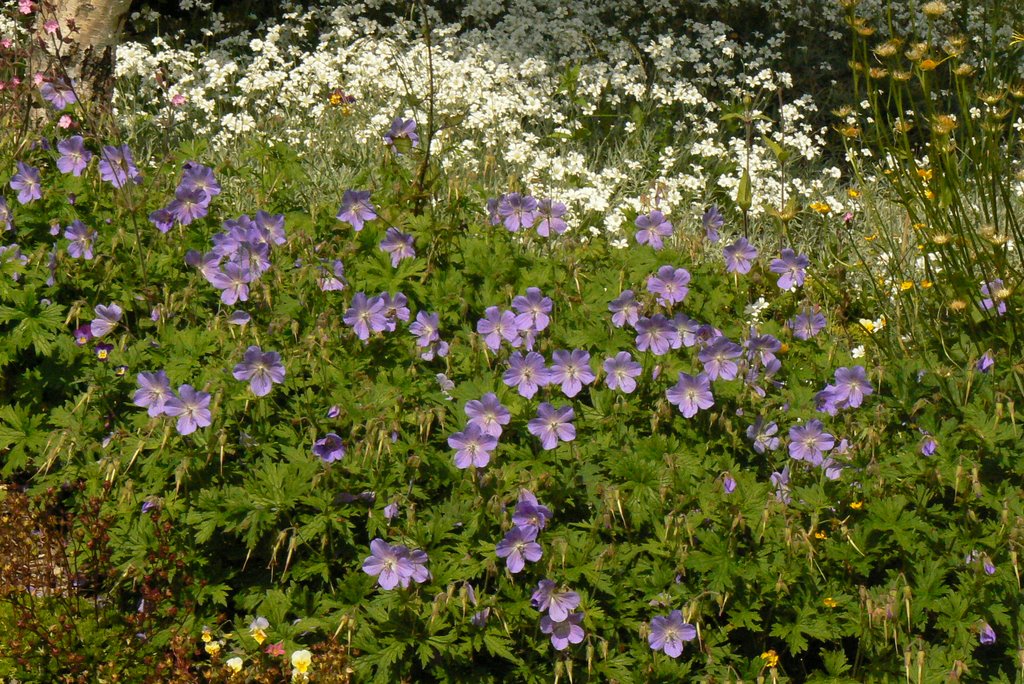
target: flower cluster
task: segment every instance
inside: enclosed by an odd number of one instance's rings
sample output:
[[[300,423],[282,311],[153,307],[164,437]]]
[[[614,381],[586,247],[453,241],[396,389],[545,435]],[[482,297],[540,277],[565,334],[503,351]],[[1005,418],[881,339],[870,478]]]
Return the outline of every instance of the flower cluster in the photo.
[[[386,292],[368,298],[364,292],[357,292],[353,297],[351,305],[344,313],[343,320],[346,324],[353,328],[360,340],[367,341],[372,333],[394,332],[397,328],[398,321],[409,322],[410,316],[407,297],[399,291],[393,296]],[[440,355],[440,348],[439,344],[436,349]]]
[[[188,384],[181,385],[176,395],[171,389],[170,382],[164,370],[154,372],[140,372],[137,377],[139,389],[134,393],[133,402],[136,406],[146,408],[151,418],[163,415],[177,418],[176,428],[179,434],[186,435],[193,433],[199,428],[209,426],[212,418],[209,407],[211,399],[210,393],[198,391]]]
[[[577,609],[581,601],[577,592],[569,590],[559,590],[555,582],[544,578],[539,583],[531,598],[531,605],[541,613],[540,626],[542,633],[550,635],[551,642],[556,650],[564,650],[571,644],[577,644],[583,641],[585,634],[581,624],[585,614]]]
[[[563,234],[569,228],[563,218],[567,211],[566,205],[550,198],[538,199],[530,195],[526,195],[516,192],[512,192],[487,200],[487,210],[491,225],[502,225],[511,232],[517,232],[535,227],[539,235],[546,237]]]
[[[504,558],[509,572],[516,574],[524,569],[526,561],[533,562],[539,561],[543,554],[542,546],[536,541],[540,531],[545,528],[552,514],[549,508],[539,503],[535,495],[530,491],[522,489],[512,517],[513,526],[495,548],[496,555],[500,558]]]
[[[186,263],[199,269],[208,282],[221,292],[220,300],[225,304],[233,305],[240,301],[248,301],[251,284],[270,268],[270,245],[283,245],[286,241],[283,214],[273,215],[260,210],[253,219],[243,214],[237,219],[224,221],[222,231],[212,237],[212,250],[203,255],[191,250],[186,255]]]
[[[164,207],[154,211],[149,215],[149,219],[157,229],[164,233],[168,232],[176,221],[182,225],[188,225],[194,221],[207,215],[212,198],[221,193],[221,188],[211,168],[191,161],[184,164],[182,176],[175,190],[175,198]]]

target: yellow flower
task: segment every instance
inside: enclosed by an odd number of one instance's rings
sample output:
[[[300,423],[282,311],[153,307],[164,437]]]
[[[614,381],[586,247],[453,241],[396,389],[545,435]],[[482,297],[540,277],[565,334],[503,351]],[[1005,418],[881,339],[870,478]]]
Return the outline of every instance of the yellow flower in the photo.
[[[913,281],[902,281],[900,286],[901,291],[905,291],[913,288],[914,286]]]
[[[828,533],[822,530],[821,530],[814,532],[814,536],[816,539],[823,540],[828,538]]]
[[[770,668],[775,668],[778,664],[779,658],[777,654],[774,650],[769,650],[762,653],[760,657],[765,661],[765,665]]]
[[[919,285],[923,289],[927,289],[932,287],[932,282],[929,280],[922,280]]]
[[[831,212],[831,207],[827,203],[821,202],[815,202],[808,205],[811,209],[821,214],[826,214]]]
[[[939,63],[932,59],[926,58],[919,63],[919,67],[924,71],[928,71],[933,70],[938,67]]]
[[[861,193],[857,190],[853,188],[849,188],[847,192],[849,199],[856,199],[860,197]]]
[[[210,628],[205,625],[202,629],[202,641],[209,644],[212,640],[212,634]]]
[[[258,645],[262,645],[267,636],[266,631],[269,627],[269,623],[267,619],[261,616],[257,616],[249,625],[250,634],[257,643]]]
[[[863,506],[863,501],[854,501],[850,503],[850,508],[854,510],[860,510]]]
[[[936,196],[934,192],[930,189],[925,190],[925,195],[926,199],[930,200],[934,200]]]
[[[878,238],[878,234],[876,233],[869,236],[865,236],[865,240],[871,242],[869,241],[873,241]]]
[[[312,655],[310,651],[303,649],[293,652],[291,659],[291,663],[293,667],[293,678],[299,675],[305,675],[311,666]]]
[[[930,169],[923,169],[919,168],[917,171],[918,176],[923,180],[921,181],[927,182],[931,180],[933,176],[933,171]]]
[[[219,653],[221,649],[221,645],[219,641],[210,641],[205,644],[205,649],[207,653],[211,655],[215,655]]]
[[[1013,32],[1011,41],[1010,46],[1015,45],[1020,43],[1024,43],[1024,33],[1017,32]]]
[[[859,322],[862,327],[870,333],[875,331],[874,322],[869,319],[865,319],[861,318],[863,319],[859,319]]]
[[[225,661],[225,666],[235,673],[240,673],[243,667],[243,662],[242,658],[238,657],[234,657]]]
[[[823,599],[823,604],[828,608],[834,608],[838,605],[835,599],[831,597],[827,597]]]

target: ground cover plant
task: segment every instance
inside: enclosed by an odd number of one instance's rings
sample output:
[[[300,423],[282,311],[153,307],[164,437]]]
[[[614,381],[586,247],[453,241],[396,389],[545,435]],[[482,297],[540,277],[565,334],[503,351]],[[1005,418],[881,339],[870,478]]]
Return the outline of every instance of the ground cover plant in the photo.
[[[624,16],[616,3],[289,6],[247,29],[205,5],[181,4],[207,18],[199,35],[181,32],[155,7],[138,8],[133,37],[121,47],[113,110],[78,100],[57,59],[35,77],[34,21],[60,46],[47,4],[14,2],[3,22],[3,159],[10,160],[0,195],[0,532],[0,675],[13,681],[417,682],[682,681],[1017,681],[1024,661],[1019,555],[1024,531],[1018,415],[1024,353],[1020,337],[1022,68],[1018,17],[1002,5],[686,2],[674,10]],[[829,32],[831,47],[799,43],[806,31]]]

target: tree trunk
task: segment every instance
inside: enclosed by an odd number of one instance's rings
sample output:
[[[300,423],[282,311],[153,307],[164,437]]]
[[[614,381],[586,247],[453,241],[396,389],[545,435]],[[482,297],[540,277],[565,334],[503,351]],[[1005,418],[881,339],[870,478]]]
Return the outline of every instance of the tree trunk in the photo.
[[[56,0],[53,10],[48,6],[40,12],[37,35],[49,55],[50,63],[38,70],[51,77],[69,81],[83,106],[109,108],[112,101],[114,84],[113,75],[116,49],[132,0]],[[56,19],[59,29],[54,33],[46,32],[45,23]]]

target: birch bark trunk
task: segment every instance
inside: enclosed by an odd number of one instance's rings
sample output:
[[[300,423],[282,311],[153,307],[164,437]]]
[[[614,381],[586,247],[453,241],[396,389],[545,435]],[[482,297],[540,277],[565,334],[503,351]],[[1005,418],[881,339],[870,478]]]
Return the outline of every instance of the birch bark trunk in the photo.
[[[40,12],[37,33],[50,58],[50,64],[36,69],[50,76],[69,78],[79,100],[86,106],[110,107],[113,95],[115,53],[132,0],[56,0],[54,5],[48,5]],[[44,26],[45,20],[57,20],[59,28],[56,34],[46,32]]]

